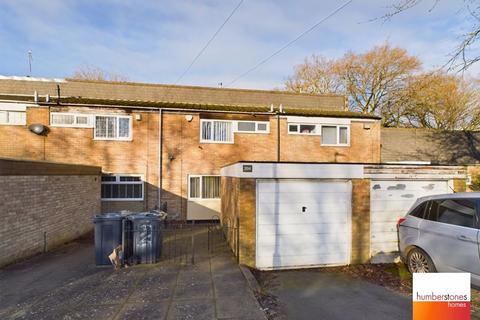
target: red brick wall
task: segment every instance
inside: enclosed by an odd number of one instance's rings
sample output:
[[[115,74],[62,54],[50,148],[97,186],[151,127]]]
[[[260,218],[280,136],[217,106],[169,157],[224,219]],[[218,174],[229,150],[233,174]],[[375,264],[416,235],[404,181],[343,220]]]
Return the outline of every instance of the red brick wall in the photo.
[[[141,174],[145,176],[145,201],[125,202],[102,202],[102,212],[116,211],[122,209],[141,211],[153,208],[158,202],[158,154],[159,150],[158,135],[158,112],[130,112],[130,110],[102,110],[108,113],[127,113],[132,115],[133,135],[133,141],[111,141],[93,140],[93,128],[73,128],[51,127],[49,123],[49,108],[28,108],[26,126],[0,126],[0,157],[6,157],[23,159],[42,160],[75,164],[93,165],[102,167],[103,172]],[[49,133],[45,136],[39,136],[32,133],[28,130],[28,124],[39,123],[49,126]],[[99,113],[103,111],[96,109],[88,110],[82,108],[83,112]],[[55,108],[51,111],[65,111],[70,109],[61,108]],[[141,120],[135,120],[135,114],[141,114]],[[75,107],[70,110],[75,111]]]
[[[297,135],[285,134],[288,130],[286,121],[282,119],[281,124],[281,141],[281,161],[323,162],[345,162],[368,163],[380,163],[380,122],[370,123],[372,127],[368,130],[363,128],[363,123],[359,122],[352,122],[350,128],[350,147],[341,147],[321,146],[320,136]]]
[[[163,125],[162,174],[162,204],[167,206],[168,213],[179,214],[181,218],[186,218],[188,174],[219,174],[221,167],[241,160],[254,161],[277,161],[277,117],[241,115],[180,113],[164,113]],[[121,173],[144,174],[146,183],[145,201],[141,202],[103,202],[102,208],[104,212],[122,209],[139,211],[153,209],[158,203],[159,169],[159,143],[158,112],[143,111],[126,109],[93,109],[80,108],[84,112],[126,113],[133,115],[133,141],[105,141],[93,140],[93,129],[51,127],[47,136],[38,136],[28,131],[27,126],[0,126],[0,157],[47,160],[51,161],[101,166],[104,172]],[[330,147],[320,146],[320,136],[287,135],[287,119],[281,119],[281,161],[336,162],[357,162],[374,163],[380,161],[380,123],[371,123],[371,130],[365,130],[361,122],[351,122],[351,147]],[[209,117],[235,119],[270,120],[270,134],[243,134],[235,133],[234,144],[217,144],[199,143],[200,117]],[[38,123],[49,125],[49,109],[43,108],[28,108],[27,124]],[[75,111],[75,108],[52,107],[52,111]],[[188,114],[194,115],[190,123],[184,116]],[[141,114],[141,121],[135,120],[137,114]]]

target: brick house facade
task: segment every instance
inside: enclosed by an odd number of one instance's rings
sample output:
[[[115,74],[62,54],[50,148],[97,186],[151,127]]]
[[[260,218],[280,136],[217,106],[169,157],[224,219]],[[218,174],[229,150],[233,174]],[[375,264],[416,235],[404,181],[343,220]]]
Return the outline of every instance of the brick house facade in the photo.
[[[344,111],[344,98],[340,96],[318,96],[254,90],[239,90],[109,83],[70,81],[62,82],[9,80],[0,80],[0,113],[11,105],[24,106],[25,120],[16,124],[0,123],[0,157],[53,161],[65,163],[100,166],[104,174],[120,175],[105,178],[102,193],[120,193],[129,188],[136,198],[102,200],[102,212],[122,210],[142,211],[160,207],[179,219],[209,219],[220,212],[220,201],[214,194],[220,190],[208,191],[204,189],[216,189],[215,182],[222,166],[243,160],[256,161],[327,162],[352,163],[380,163],[380,121],[374,116]],[[118,119],[126,116],[123,129],[129,132],[125,139],[105,139],[96,137],[96,132],[105,129],[97,124],[106,120],[102,117],[116,118],[115,131],[122,125]],[[52,116],[57,114],[61,122],[66,120],[62,116],[80,115],[85,124],[76,124],[77,118],[72,118],[75,123],[67,125],[54,125]],[[205,141],[202,130],[210,130],[207,138],[213,137],[217,129],[232,136],[221,138],[228,141]],[[43,124],[49,131],[38,136],[27,128],[32,124]],[[137,194],[135,183],[136,176],[143,181],[143,190]],[[328,133],[337,143],[322,143],[322,137]],[[60,86],[60,100],[56,96],[58,92]],[[343,138],[347,143],[339,145]]]

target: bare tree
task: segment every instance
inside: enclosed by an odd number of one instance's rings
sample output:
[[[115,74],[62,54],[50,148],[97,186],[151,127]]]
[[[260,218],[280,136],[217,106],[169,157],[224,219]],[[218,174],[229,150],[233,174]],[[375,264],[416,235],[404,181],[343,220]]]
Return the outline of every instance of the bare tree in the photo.
[[[471,24],[468,30],[463,34],[459,43],[456,47],[452,49],[449,60],[444,64],[450,70],[455,70],[464,71],[472,65],[480,60],[480,56],[478,53],[478,42],[480,35],[480,0],[463,0],[464,11],[468,13],[467,19],[470,18]],[[401,0],[396,2],[390,7],[390,11],[380,18],[387,20],[391,19],[397,15],[414,7],[423,2],[429,1],[431,4],[429,11],[433,11],[437,5],[441,0]]]
[[[387,42],[384,45],[375,47],[364,54],[347,53],[338,63],[338,68],[344,81],[349,97],[351,109],[365,113],[375,113],[381,115],[386,119],[389,115],[384,112],[391,110],[395,95],[403,89],[408,78],[415,72],[419,70],[421,64],[418,58],[409,55],[404,49],[396,47],[392,48]]]
[[[69,78],[73,79],[84,80],[109,81],[116,82],[124,82],[128,81],[128,78],[124,76],[106,71],[96,66],[85,65],[78,68],[79,69],[73,73],[73,75]]]
[[[362,54],[348,53],[338,60],[332,60],[317,56],[313,56],[305,61],[302,65],[296,66],[294,74],[285,83],[285,88],[291,91],[313,93],[338,93],[347,95],[350,109],[367,113],[374,113],[380,115],[384,120],[384,125],[390,126],[398,124],[400,120],[401,109],[398,103],[398,92],[404,89],[407,79],[420,68],[420,61],[415,57],[408,54],[404,49],[391,47],[387,42]]]
[[[443,72],[432,72],[414,76],[409,79],[409,84],[401,95],[403,98],[404,113],[402,119],[403,125],[448,130],[476,130],[480,129],[480,120],[479,93],[477,81],[472,79],[464,79],[461,77],[447,74]]]
[[[318,94],[332,93],[345,94],[345,87],[344,82],[339,72],[337,62],[332,59],[328,59],[322,56],[317,55],[313,55],[310,57],[305,59],[304,63],[296,66],[293,75],[286,80],[285,84],[285,88],[290,91],[305,93]]]

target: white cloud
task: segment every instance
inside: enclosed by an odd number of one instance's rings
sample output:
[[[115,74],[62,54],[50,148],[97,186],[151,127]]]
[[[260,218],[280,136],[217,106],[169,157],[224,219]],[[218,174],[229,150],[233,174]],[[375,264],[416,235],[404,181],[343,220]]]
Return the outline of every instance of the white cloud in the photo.
[[[135,81],[173,83],[237,4],[237,0],[219,1],[132,1],[64,1],[58,0],[18,1],[8,0],[0,3],[0,41],[5,45],[0,52],[0,73],[22,75],[26,73],[26,51],[32,49],[34,53],[34,76],[67,77],[80,65],[87,64],[99,66],[107,70],[124,75]],[[353,3],[276,57],[236,83],[236,87],[265,88],[279,87],[297,64],[310,54],[317,53],[337,58],[349,50],[362,52],[389,39],[393,45],[401,46],[422,59],[427,67],[442,65],[457,43],[457,36],[465,30],[465,12],[457,12],[461,6],[458,1],[442,1],[429,13],[429,1],[384,23],[380,21],[366,22],[385,13],[391,1],[368,0]],[[227,83],[256,64],[325,16],[341,4],[336,1],[250,1],[246,0],[215,40],[181,82],[187,84],[216,86],[218,82]],[[475,66],[471,72],[478,73],[480,66]]]

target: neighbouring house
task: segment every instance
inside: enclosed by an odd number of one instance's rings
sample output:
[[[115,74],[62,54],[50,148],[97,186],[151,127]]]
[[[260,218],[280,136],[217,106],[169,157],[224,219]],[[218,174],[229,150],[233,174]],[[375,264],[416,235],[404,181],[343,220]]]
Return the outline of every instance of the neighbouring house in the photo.
[[[0,156],[24,159],[34,159],[100,166],[104,174],[102,181],[102,211],[107,212],[123,209],[141,211],[159,207],[178,219],[199,220],[219,219],[220,211],[220,169],[227,164],[243,160],[272,161],[351,162],[374,163],[380,162],[380,121],[376,116],[345,111],[344,96],[296,94],[276,91],[247,90],[86,81],[18,79],[0,79]],[[27,128],[32,124],[44,124],[49,131],[39,135],[33,133]]]
[[[105,212],[121,210],[143,211],[158,208],[165,210],[171,217],[182,220],[220,220],[227,230],[239,230],[237,235],[229,234],[230,242],[243,263],[260,268],[280,268],[298,266],[343,264],[389,259],[396,248],[395,224],[418,196],[462,190],[466,175],[464,168],[453,166],[384,164],[381,157],[381,121],[376,115],[346,111],[345,97],[336,95],[315,95],[270,91],[148,84],[0,77],[0,157],[43,160],[102,167],[101,210]]]
[[[474,131],[450,131],[429,129],[411,128],[381,128],[381,161],[385,163],[420,163],[436,165],[460,165],[467,166],[468,180],[468,187],[472,190],[479,190],[480,184],[480,132]]]

